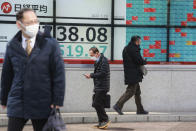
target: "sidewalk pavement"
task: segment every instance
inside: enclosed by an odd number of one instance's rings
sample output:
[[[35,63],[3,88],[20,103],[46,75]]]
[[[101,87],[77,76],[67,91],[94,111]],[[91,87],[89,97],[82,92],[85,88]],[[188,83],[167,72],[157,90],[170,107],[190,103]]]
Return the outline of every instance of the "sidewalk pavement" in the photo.
[[[133,123],[111,123],[107,129],[105,131],[109,130],[107,131],[196,131],[196,122],[135,122],[137,123],[131,122]],[[93,128],[93,125],[95,124],[67,124],[67,130],[65,131],[101,131],[101,129],[97,129]],[[28,126],[30,125],[26,126],[25,127],[23,131],[33,131],[32,126]],[[0,131],[7,131],[7,127],[0,127]]]
[[[113,124],[111,125],[116,125],[113,123],[119,123],[142,122],[147,122],[146,124],[150,122],[195,122],[196,125],[196,112],[151,112],[147,115],[136,115],[136,113],[134,112],[124,112],[125,115],[119,115],[115,112],[107,112],[107,113],[109,116],[110,120]],[[94,123],[97,123],[97,116],[95,112],[88,112],[84,113],[62,113],[63,120],[68,124],[84,124],[85,125],[77,125],[80,127],[80,126],[86,128],[84,127],[89,127],[89,125],[84,126],[86,125],[85,124]],[[0,114],[0,127],[5,126],[7,126],[8,122],[8,118],[7,118],[6,114]],[[72,126],[75,130],[74,125],[69,125],[71,131],[72,131]],[[121,127],[125,127],[123,126],[117,124],[117,126]],[[30,120],[27,124],[31,124]],[[134,123],[132,126],[127,126],[130,127],[131,127],[135,125]],[[169,124],[171,123],[166,123],[166,125]],[[82,131],[83,128],[81,128],[81,131]],[[124,129],[125,131],[127,130],[125,129]],[[152,124],[155,125],[157,124]],[[91,124],[90,127],[92,126]]]

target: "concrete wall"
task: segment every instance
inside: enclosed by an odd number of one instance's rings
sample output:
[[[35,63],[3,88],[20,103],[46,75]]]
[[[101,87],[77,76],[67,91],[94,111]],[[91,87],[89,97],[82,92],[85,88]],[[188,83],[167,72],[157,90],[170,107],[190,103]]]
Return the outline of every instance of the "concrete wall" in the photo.
[[[191,112],[196,111],[196,66],[172,65],[148,65],[148,75],[144,77],[142,84],[141,82],[142,98],[143,104],[146,110],[156,112]],[[66,93],[64,105],[66,105],[62,108],[62,112],[90,112],[95,110],[91,107],[92,99],[93,81],[88,79],[84,78],[83,73],[91,73],[93,70],[93,68],[84,68],[80,65],[79,67],[75,66],[76,67],[70,66],[66,68]],[[115,103],[125,90],[127,88],[124,84],[124,74],[123,70],[122,65],[111,65],[111,91],[108,93],[111,94],[111,105],[114,105]],[[135,111],[136,107],[133,98],[124,105],[123,111]],[[108,109],[108,111],[113,111],[113,109]],[[0,108],[0,112],[6,112],[2,111]]]

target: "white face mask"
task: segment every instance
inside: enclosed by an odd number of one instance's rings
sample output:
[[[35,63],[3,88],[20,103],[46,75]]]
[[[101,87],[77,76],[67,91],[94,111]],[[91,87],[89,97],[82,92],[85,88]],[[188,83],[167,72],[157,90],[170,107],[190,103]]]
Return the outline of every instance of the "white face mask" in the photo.
[[[20,22],[21,25],[24,29],[24,33],[31,38],[36,36],[38,32],[39,28],[39,24],[35,24],[27,26],[25,26]]]
[[[96,61],[98,59],[94,56],[90,58],[93,60]]]

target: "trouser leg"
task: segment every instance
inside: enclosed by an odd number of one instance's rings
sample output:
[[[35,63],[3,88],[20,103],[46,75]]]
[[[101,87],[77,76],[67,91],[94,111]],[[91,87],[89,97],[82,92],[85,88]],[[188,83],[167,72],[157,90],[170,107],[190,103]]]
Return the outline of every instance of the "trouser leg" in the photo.
[[[141,91],[139,83],[137,85],[135,96],[135,101],[137,109],[137,111],[141,111],[140,112],[144,111],[143,106],[141,100]]]
[[[103,122],[108,120],[108,117],[105,110],[104,105],[106,97],[107,92],[105,91],[97,91],[99,92],[95,92],[94,101],[93,102],[93,106],[95,109],[96,110],[99,121],[99,122]]]
[[[108,121],[108,117],[105,111],[104,107],[102,107],[96,106],[95,109],[96,110],[99,121],[99,122],[103,122]]]
[[[129,85],[128,86],[125,92],[119,99],[116,104],[121,111],[126,101],[128,101],[134,94],[135,96],[137,84],[131,84]]]
[[[31,119],[34,131],[42,131],[42,130],[44,126],[47,121],[47,119],[32,119],[32,121]]]
[[[9,117],[8,124],[8,131],[22,131],[25,125],[28,120],[23,118]]]

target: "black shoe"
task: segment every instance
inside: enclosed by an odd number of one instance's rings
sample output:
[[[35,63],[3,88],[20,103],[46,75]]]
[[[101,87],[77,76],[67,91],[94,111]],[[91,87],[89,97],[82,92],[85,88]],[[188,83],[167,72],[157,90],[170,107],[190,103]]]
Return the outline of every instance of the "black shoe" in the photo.
[[[109,119],[108,121],[105,122],[101,122],[98,127],[100,129],[107,129],[110,123]]]
[[[119,115],[124,115],[122,111],[121,111],[117,105],[114,105],[113,108]]]
[[[97,123],[99,124],[93,126],[93,128],[99,128],[101,124],[101,122]]]
[[[145,115],[149,114],[149,112],[144,110],[142,111],[137,111],[137,114],[140,115],[140,114],[143,115],[141,114]]]

